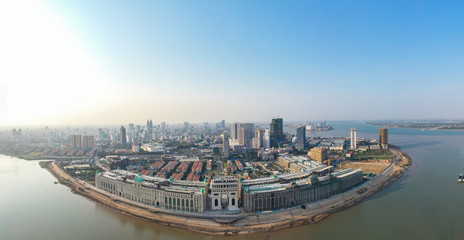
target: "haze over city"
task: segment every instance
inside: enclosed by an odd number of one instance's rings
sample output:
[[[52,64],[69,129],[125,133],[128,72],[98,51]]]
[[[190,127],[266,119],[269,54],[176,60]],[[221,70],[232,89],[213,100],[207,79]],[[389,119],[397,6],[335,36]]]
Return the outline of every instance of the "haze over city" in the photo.
[[[117,124],[143,121],[148,118],[156,122],[248,121],[266,121],[280,115],[288,121],[309,120],[322,120],[464,118],[461,105],[464,87],[462,62],[464,33],[460,30],[463,23],[462,12],[463,3],[400,1],[348,1],[335,4],[321,1],[293,1],[284,5],[277,1],[230,2],[198,1],[129,2],[97,1],[4,1],[0,3],[0,27],[2,34],[0,41],[0,126],[29,125]]]

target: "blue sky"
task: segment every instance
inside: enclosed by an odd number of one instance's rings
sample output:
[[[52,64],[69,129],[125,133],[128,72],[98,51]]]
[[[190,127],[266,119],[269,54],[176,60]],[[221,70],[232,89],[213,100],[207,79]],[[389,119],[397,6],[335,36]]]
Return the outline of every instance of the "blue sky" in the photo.
[[[314,120],[464,118],[462,109],[464,84],[463,77],[464,3],[457,1],[134,1],[40,1],[35,4],[46,15],[51,15],[60,25],[55,34],[59,34],[61,28],[69,33],[71,42],[79,47],[87,66],[99,73],[84,75],[88,81],[80,92],[90,91],[90,96],[100,96],[94,101],[75,104],[62,114],[50,109],[56,123],[104,123],[139,122],[151,117],[155,122],[212,121],[264,121],[278,115],[290,120]],[[37,120],[23,113],[20,118],[11,109],[16,108],[8,98],[4,122],[45,123],[51,121],[46,115]],[[68,66],[73,71],[89,72],[80,66],[80,61]],[[43,88],[59,91],[68,91],[51,84]],[[14,93],[7,80],[2,88]],[[47,77],[47,72],[36,75],[38,79]],[[30,21],[37,20],[29,15],[23,15]],[[64,74],[57,77],[62,81],[67,79]],[[48,46],[50,51],[55,51],[54,46]],[[40,104],[46,108],[47,101]]]

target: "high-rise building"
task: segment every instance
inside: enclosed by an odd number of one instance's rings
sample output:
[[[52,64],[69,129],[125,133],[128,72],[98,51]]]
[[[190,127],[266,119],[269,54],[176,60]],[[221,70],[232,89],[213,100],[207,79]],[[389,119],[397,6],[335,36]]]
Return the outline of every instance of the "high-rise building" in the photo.
[[[355,128],[351,128],[351,145],[350,145],[352,150],[355,150],[357,148],[356,135],[356,130]]]
[[[325,160],[327,159],[327,148],[313,148],[310,150],[311,158],[312,159],[318,161],[321,163]]]
[[[71,148],[82,149],[93,149],[95,145],[94,136],[92,135],[83,135],[75,134],[70,136],[70,146]]]
[[[229,136],[228,132],[224,132],[222,138],[223,136],[223,155],[225,159],[228,159],[230,155],[229,137]]]
[[[252,147],[252,140],[254,135],[253,130],[254,132],[254,124],[252,123],[240,123],[239,126],[238,137],[238,141],[241,146],[242,144],[245,148],[249,148]]]
[[[126,130],[124,126],[121,126],[120,129],[120,142],[122,145],[126,145],[127,141]]]
[[[270,143],[271,147],[275,147],[275,148],[279,147],[281,143],[285,140],[285,137],[283,133],[283,119],[281,118],[274,118],[276,119],[272,119],[272,121],[270,125]]]
[[[253,144],[253,148],[258,149],[262,147],[263,146],[264,132],[262,129],[256,129],[254,132]]]
[[[132,147],[132,152],[135,153],[139,153],[140,151],[140,144],[135,142],[133,142]]]
[[[81,135],[80,135],[75,134],[70,136],[70,147],[73,148],[80,148],[82,147],[81,142]]]
[[[240,123],[236,122],[237,123],[232,123],[230,126],[230,137],[235,140],[238,140],[238,135],[239,127]]]
[[[266,129],[264,130],[263,143],[263,147],[266,148],[270,148],[270,129]]]
[[[301,149],[305,149],[306,141],[306,127],[304,126],[300,126],[298,127],[297,128],[296,144],[296,148]]]
[[[147,129],[152,129],[153,127],[153,123],[151,119],[147,120],[147,127],[146,125]]]
[[[81,148],[86,149],[93,149],[95,145],[94,136],[90,135],[85,135],[81,136]]]
[[[98,138],[103,138],[103,130],[104,129],[100,128],[98,130],[98,136],[97,134]]]
[[[388,149],[388,128],[380,128],[379,131],[379,141],[382,147],[382,148],[387,149]]]

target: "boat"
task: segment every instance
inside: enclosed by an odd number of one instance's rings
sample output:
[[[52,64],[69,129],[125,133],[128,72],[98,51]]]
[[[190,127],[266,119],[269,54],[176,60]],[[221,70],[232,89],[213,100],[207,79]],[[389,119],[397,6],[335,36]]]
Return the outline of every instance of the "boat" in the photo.
[[[464,181],[463,174],[460,174],[458,180],[459,183],[462,183]]]

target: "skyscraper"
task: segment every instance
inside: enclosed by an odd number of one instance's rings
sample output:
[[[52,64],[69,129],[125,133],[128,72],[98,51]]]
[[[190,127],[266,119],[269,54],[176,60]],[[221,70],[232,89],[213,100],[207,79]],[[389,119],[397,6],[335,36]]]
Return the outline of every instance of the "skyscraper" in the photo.
[[[269,129],[265,129],[264,131],[263,142],[263,147],[266,148],[270,148],[270,131]]]
[[[283,119],[281,118],[274,118],[276,119],[272,119],[272,121],[270,125],[270,143],[271,147],[279,147],[279,146],[285,139],[285,137],[283,133]]]
[[[70,147],[73,148],[81,148],[82,144],[81,146],[81,135],[71,135],[70,138]]]
[[[355,128],[351,128],[351,149],[354,150],[357,148],[356,135],[356,130]]]
[[[127,141],[126,132],[126,130],[124,126],[121,126],[120,129],[120,142],[122,145],[126,145]]]
[[[86,149],[93,149],[95,145],[94,136],[92,135],[80,135],[76,134],[70,136],[70,146],[71,148]]]
[[[263,139],[264,131],[261,129],[256,129],[254,132],[253,144],[253,148],[259,149],[260,148],[263,146]]]
[[[252,140],[254,135],[253,130],[254,132],[254,124],[252,123],[239,123],[238,140],[239,144],[242,145],[247,148],[248,146],[248,148],[252,147]]]
[[[380,128],[379,131],[379,141],[382,147],[382,148],[387,149],[388,149],[388,128]]]
[[[238,138],[239,125],[240,125],[237,121],[236,123],[232,123],[230,126],[230,137],[235,140],[238,140]]]
[[[151,119],[147,120],[147,127],[146,125],[147,129],[152,129],[153,127],[153,123]]]
[[[93,149],[95,145],[94,136],[90,135],[85,135],[81,136],[81,148],[86,149]]]
[[[305,149],[306,141],[306,127],[304,126],[300,126],[298,127],[297,128],[296,146],[296,148],[301,149]]]
[[[225,159],[228,159],[230,155],[229,137],[229,136],[228,132],[224,132],[223,135],[223,155]]]

